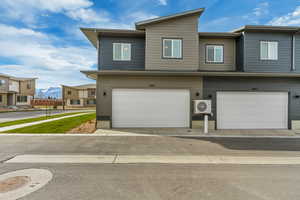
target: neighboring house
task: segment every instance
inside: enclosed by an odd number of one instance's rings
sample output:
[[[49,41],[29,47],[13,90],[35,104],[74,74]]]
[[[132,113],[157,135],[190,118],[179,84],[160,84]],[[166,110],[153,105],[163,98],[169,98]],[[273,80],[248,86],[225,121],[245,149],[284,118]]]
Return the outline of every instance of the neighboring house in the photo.
[[[96,106],[96,84],[85,84],[87,85],[72,86],[68,86],[62,85],[62,96],[66,106],[71,107],[91,107]]]
[[[300,127],[300,27],[256,26],[246,26],[235,31],[223,33],[205,32],[198,32],[198,19],[204,10],[203,8],[163,17],[142,21],[136,23],[136,30],[124,30],[85,28],[80,29],[98,50],[98,70],[92,71],[81,71],[88,76],[97,80],[97,128],[147,127],[187,127],[196,128],[202,125],[203,116],[193,114],[193,100],[202,99],[211,99],[213,115],[210,119],[210,128],[223,129],[295,129]]]
[[[15,106],[30,106],[35,93],[35,84],[36,78],[23,78],[15,77],[4,74],[0,74],[0,107]]]

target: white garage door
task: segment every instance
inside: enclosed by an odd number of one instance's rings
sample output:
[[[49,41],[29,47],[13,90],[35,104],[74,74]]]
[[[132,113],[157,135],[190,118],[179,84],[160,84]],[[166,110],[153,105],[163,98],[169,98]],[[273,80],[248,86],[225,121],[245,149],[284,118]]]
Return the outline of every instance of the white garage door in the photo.
[[[190,95],[189,90],[181,89],[113,89],[112,94],[112,126],[116,128],[135,127],[189,127],[190,117]]]
[[[288,93],[284,92],[217,92],[217,128],[220,129],[288,129]]]

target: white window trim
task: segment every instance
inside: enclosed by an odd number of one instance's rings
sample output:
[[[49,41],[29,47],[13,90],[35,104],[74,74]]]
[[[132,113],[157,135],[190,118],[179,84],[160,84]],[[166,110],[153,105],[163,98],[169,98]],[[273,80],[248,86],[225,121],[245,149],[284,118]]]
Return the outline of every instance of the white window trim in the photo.
[[[174,39],[170,38],[166,38],[164,39],[163,40],[163,58],[168,58],[177,59],[181,59],[183,58],[182,51],[182,39]],[[176,40],[180,41],[180,57],[175,57],[174,54],[173,43],[175,40],[178,41]],[[171,52],[172,55],[170,56],[166,56],[165,53],[165,41],[171,41],[172,45]]]
[[[206,45],[206,63],[224,63],[224,46],[222,45],[212,45],[208,44],[210,45]],[[221,47],[222,49],[222,61],[216,61],[216,47]],[[213,47],[214,49],[214,60],[212,61],[209,60],[208,53],[208,47]]]
[[[113,61],[131,61],[131,44],[129,43],[113,43]],[[121,59],[117,59],[115,53],[116,44],[117,45],[121,45]],[[129,56],[128,60],[127,58],[124,58],[124,54],[123,49],[126,47],[124,46],[128,46],[129,48]]]
[[[279,45],[278,41],[260,41],[260,60],[271,60],[275,61],[278,60],[278,45]],[[271,47],[270,43],[276,43],[277,45],[277,49],[275,58],[271,58],[269,53],[270,51],[270,45]],[[267,44],[267,57],[265,58],[262,57],[262,44],[265,43]]]

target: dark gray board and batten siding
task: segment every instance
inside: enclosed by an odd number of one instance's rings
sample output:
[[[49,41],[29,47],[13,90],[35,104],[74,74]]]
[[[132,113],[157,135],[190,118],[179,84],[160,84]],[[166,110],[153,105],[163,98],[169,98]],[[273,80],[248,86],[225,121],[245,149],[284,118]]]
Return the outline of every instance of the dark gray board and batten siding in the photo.
[[[101,70],[145,70],[145,38],[137,37],[112,37],[101,36],[99,39],[100,45],[99,43],[98,69]],[[113,58],[113,43],[130,43],[131,45],[131,61],[114,61]]]
[[[261,33],[253,32],[245,32],[243,40],[244,40],[244,52],[243,59],[244,57],[243,64],[243,71],[248,72],[290,72],[292,69],[292,33],[275,33],[259,32]],[[278,41],[278,60],[260,60],[260,41]]]
[[[289,124],[291,120],[300,120],[300,98],[295,98],[296,95],[300,95],[300,79],[294,78],[250,78],[241,77],[237,78],[231,77],[205,77],[203,80],[203,95],[204,99],[212,99],[212,111],[214,115],[212,119],[215,119],[216,115],[216,93],[219,91],[250,91],[254,92],[275,91],[284,91],[289,92]]]
[[[294,57],[295,63],[295,69],[294,71],[299,73],[300,71],[300,34],[296,34],[295,37],[295,59]]]

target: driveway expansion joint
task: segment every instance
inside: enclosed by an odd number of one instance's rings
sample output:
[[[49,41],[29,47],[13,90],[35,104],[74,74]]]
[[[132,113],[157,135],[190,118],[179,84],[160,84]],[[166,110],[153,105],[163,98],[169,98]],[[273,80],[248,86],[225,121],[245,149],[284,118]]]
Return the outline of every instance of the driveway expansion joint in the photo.
[[[116,154],[112,163],[113,164],[115,164],[118,157],[118,154]]]
[[[3,164],[12,159],[16,157],[18,155],[13,155],[15,156],[10,156],[0,161],[0,164]]]

